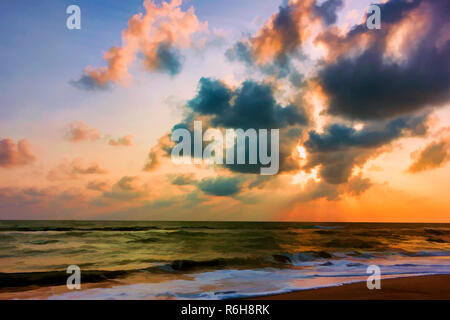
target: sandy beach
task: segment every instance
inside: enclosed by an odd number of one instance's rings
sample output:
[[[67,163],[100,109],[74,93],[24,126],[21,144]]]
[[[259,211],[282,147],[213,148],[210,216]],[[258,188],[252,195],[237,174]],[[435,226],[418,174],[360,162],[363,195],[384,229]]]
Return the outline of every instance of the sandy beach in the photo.
[[[284,294],[264,296],[264,297],[251,298],[248,300],[345,300],[439,300],[450,300],[450,275],[433,275],[429,276],[421,276],[387,279],[381,280],[381,289],[377,290],[368,290],[365,282],[343,285],[339,286],[299,291]]]

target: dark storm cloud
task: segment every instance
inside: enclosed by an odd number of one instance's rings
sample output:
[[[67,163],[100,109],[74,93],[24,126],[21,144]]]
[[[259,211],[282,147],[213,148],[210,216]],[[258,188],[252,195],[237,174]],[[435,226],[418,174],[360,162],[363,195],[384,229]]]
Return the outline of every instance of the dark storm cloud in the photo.
[[[450,1],[416,1],[396,0],[380,5],[382,18],[382,29],[378,31],[369,30],[363,25],[358,26],[344,38],[337,38],[328,32],[318,37],[325,43],[334,43],[330,50],[342,46],[344,53],[348,51],[354,40],[363,33],[367,33],[373,40],[363,52],[355,57],[341,56],[334,62],[324,66],[319,73],[319,80],[329,98],[329,113],[334,115],[363,120],[384,119],[413,112],[428,107],[444,105],[450,98],[450,40],[442,36],[445,31],[446,22],[450,13]],[[399,27],[398,23],[411,19],[411,9],[423,10],[428,7],[431,17],[427,22],[427,31],[416,46],[410,49],[401,62],[386,58],[386,52],[389,39],[389,32]]]
[[[335,151],[345,149],[352,147],[375,148],[390,142],[399,137],[406,132],[416,135],[422,135],[426,133],[426,127],[424,122],[427,118],[427,113],[419,116],[407,116],[399,118],[389,122],[385,125],[380,127],[368,127],[358,131],[353,128],[338,124],[332,124],[327,127],[325,133],[319,134],[313,131],[310,132],[309,139],[305,144],[308,150],[312,152],[324,152]]]
[[[246,81],[237,92],[237,96],[233,107],[228,109],[223,117],[214,119],[213,123],[227,127],[240,128],[278,128],[296,124],[303,125],[307,124],[307,118],[303,109],[291,104],[283,108],[282,106],[278,104],[273,96],[272,90],[269,86],[251,81]]]
[[[293,172],[300,169],[299,163],[299,159],[295,157],[292,153],[300,140],[303,132],[300,128],[292,127],[294,128],[285,128],[280,130],[279,141],[279,173],[288,172]],[[234,164],[227,164],[224,166],[235,172],[255,174],[260,174],[261,170],[264,166],[259,163],[259,144],[257,148],[258,160],[258,164],[249,164],[249,155],[248,140],[245,151],[246,163],[244,164]],[[270,144],[268,144],[268,152],[271,154]],[[235,145],[235,155],[238,153]],[[270,134],[268,134],[268,139],[270,139]]]
[[[208,127],[219,128],[232,128],[246,130],[250,128],[256,129],[280,129],[279,157],[280,171],[290,171],[298,169],[298,163],[291,156],[292,151],[300,138],[302,133],[301,127],[308,125],[308,117],[304,109],[294,104],[283,107],[276,102],[270,86],[252,81],[245,81],[240,88],[233,90],[225,86],[221,81],[208,78],[202,78],[199,83],[199,89],[196,96],[187,103],[187,107],[192,111],[187,114],[182,122],[175,125],[171,131],[182,128],[189,130],[193,136],[192,124],[200,116],[208,116],[202,119],[204,132]],[[234,165],[232,164],[226,165],[230,170],[243,173],[260,173],[261,164],[250,164],[245,164]],[[246,159],[248,160],[249,149],[246,143]],[[203,142],[203,149],[209,143]],[[192,150],[194,142],[191,138]],[[170,148],[165,151],[170,154]],[[270,153],[270,143],[268,149]],[[237,154],[235,145],[235,155]],[[270,138],[270,131],[268,137]]]
[[[205,193],[210,195],[219,196],[232,196],[238,194],[241,190],[241,184],[242,180],[237,177],[222,177],[220,176],[216,178],[205,178],[201,180],[198,184],[198,188]]]
[[[223,84],[222,82],[208,78],[201,78],[199,82],[199,90],[195,98],[188,102],[188,106],[194,111],[200,114],[204,114],[208,115],[213,114],[220,114],[225,111],[229,107],[230,101],[232,97],[232,91]]]
[[[407,116],[398,118],[383,125],[377,124],[369,125],[365,128],[359,131],[341,124],[333,124],[327,127],[324,133],[320,134],[313,131],[309,133],[309,138],[304,144],[308,152],[308,162],[303,168],[309,170],[320,165],[319,175],[326,182],[330,184],[339,184],[347,182],[355,166],[361,166],[372,156],[377,154],[378,149],[389,144],[399,138],[407,136],[418,136],[426,134],[426,128],[425,122],[427,118],[427,114],[417,116]]]
[[[203,124],[203,131],[211,128],[257,129],[280,129],[279,158],[279,171],[293,171],[299,169],[298,161],[292,157],[292,152],[301,137],[303,127],[307,125],[309,120],[304,108],[292,103],[284,107],[277,103],[274,97],[272,88],[265,84],[252,81],[246,81],[238,88],[234,90],[224,85],[221,81],[203,77],[199,82],[199,88],[196,96],[187,102],[187,111],[184,120],[173,127],[171,131],[182,128],[187,129],[193,136],[193,122],[200,119]],[[224,165],[230,170],[242,173],[260,173],[261,164],[248,164],[249,152],[248,143],[246,143],[246,164],[235,165],[231,164]],[[165,148],[166,155],[170,154],[172,148]],[[271,133],[269,130],[267,138],[270,142]],[[203,142],[204,149],[210,142]],[[272,152],[268,143],[268,153]],[[194,142],[191,138],[192,150]],[[235,157],[237,152],[235,145]],[[149,156],[153,156],[152,152]]]
[[[211,124],[214,126],[245,129],[250,128],[264,128],[268,129],[273,128],[280,128],[292,125],[305,125],[308,121],[304,109],[293,104],[283,107],[276,102],[271,87],[267,85],[249,80],[244,82],[241,87],[233,91],[227,87],[220,81],[207,78],[200,79],[200,88],[195,98],[189,101],[188,106],[194,111],[202,115],[212,115]],[[235,98],[232,105],[231,97]]]
[[[155,69],[164,72],[165,72],[173,76],[177,74],[181,71],[183,62],[183,57],[177,49],[166,43],[163,43],[158,46],[157,53],[157,57],[158,65]]]
[[[330,100],[329,113],[336,115],[341,115],[353,119],[369,120],[374,119],[383,119],[411,112],[429,106],[443,105],[450,100],[450,43],[447,42],[445,48],[441,51],[431,48],[424,48],[404,66],[397,64],[384,65],[381,53],[376,49],[367,52],[354,60],[348,59],[341,60],[336,63],[325,68],[320,74],[320,81]]]
[[[319,6],[320,5],[315,4],[314,8],[317,15],[321,17],[326,25],[329,25],[335,23],[337,19],[337,10],[342,8],[343,6],[343,1],[341,0],[328,0],[323,3]]]

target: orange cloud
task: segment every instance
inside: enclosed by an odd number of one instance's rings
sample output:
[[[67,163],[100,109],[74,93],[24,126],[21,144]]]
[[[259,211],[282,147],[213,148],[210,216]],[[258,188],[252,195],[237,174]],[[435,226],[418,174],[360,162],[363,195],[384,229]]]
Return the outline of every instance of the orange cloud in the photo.
[[[12,139],[8,138],[0,140],[0,167],[14,167],[26,165],[31,163],[35,161],[35,157],[31,153],[30,149],[30,145],[27,140],[23,139],[16,144]]]
[[[143,171],[151,171],[158,167],[161,163],[162,158],[168,154],[168,151],[173,143],[171,142],[168,134],[167,134],[163,136],[158,140],[158,144],[151,148],[151,149],[148,155],[148,159],[143,169]]]
[[[128,202],[130,200],[135,200],[143,197],[147,195],[148,193],[147,187],[140,182],[140,178],[136,176],[124,176],[116,183],[111,187],[111,190],[106,191],[98,198],[93,201],[99,205],[104,206],[108,204],[108,200],[112,200]]]
[[[66,133],[66,137],[69,141],[74,142],[79,142],[87,140],[94,141],[99,139],[100,137],[100,133],[97,129],[93,128],[90,128],[85,122],[81,121],[76,121],[78,122],[73,122],[68,125],[68,128]]]
[[[133,144],[133,136],[131,135],[125,135],[125,136],[116,140],[112,139],[109,140],[108,144],[112,146],[132,146]]]
[[[52,170],[48,172],[47,178],[52,181],[54,180],[75,179],[80,177],[80,175],[84,175],[105,174],[109,172],[101,167],[98,163],[93,162],[88,165],[84,165],[83,160],[78,158],[71,162],[63,161],[59,166]]]
[[[410,166],[408,170],[409,173],[417,173],[423,171],[434,169],[438,168],[442,166],[447,162],[450,161],[450,141],[443,139],[436,142],[432,142],[426,146],[423,150],[418,150],[412,153],[411,157],[414,161]]]
[[[315,26],[320,26],[334,22],[329,20],[335,20],[335,17],[324,17],[322,8],[316,5],[316,0],[290,0],[286,7],[281,7],[279,12],[272,15],[268,22],[259,30],[256,36],[250,39],[251,48],[257,64],[265,64],[279,57],[283,54],[288,54],[293,52],[308,40],[313,35]],[[326,11],[332,11],[338,9],[341,5],[341,1],[336,1],[336,5]]]
[[[86,187],[88,190],[101,191],[105,191],[108,187],[108,183],[104,181],[90,181],[86,186]]]
[[[131,79],[128,71],[129,67],[136,59],[138,53],[142,53],[144,66],[147,70],[154,71],[160,68],[167,61],[163,61],[160,49],[161,44],[180,49],[192,46],[193,41],[192,37],[195,33],[207,30],[207,22],[201,23],[196,16],[192,6],[186,11],[181,10],[182,0],[173,0],[170,2],[163,2],[160,7],[150,0],[145,0],[143,4],[146,12],[133,15],[128,22],[128,26],[122,33],[122,47],[116,46],[112,47],[103,55],[108,66],[96,68],[87,67],[85,71],[85,76],[95,81],[96,85],[103,86],[111,83],[118,83],[125,84]]]

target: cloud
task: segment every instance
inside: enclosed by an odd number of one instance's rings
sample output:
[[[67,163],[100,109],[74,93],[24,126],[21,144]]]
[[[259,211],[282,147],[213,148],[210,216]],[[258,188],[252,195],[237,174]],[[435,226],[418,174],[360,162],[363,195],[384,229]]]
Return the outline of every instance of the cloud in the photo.
[[[274,180],[274,176],[264,175],[266,176],[260,175],[258,175],[253,181],[249,183],[248,188],[249,189],[257,188],[258,189],[263,189],[270,181]]]
[[[361,195],[363,193],[367,190],[372,186],[371,180],[367,178],[363,178],[361,174],[358,174],[360,175],[351,178],[348,183],[347,186],[346,192],[352,195],[357,196]]]
[[[194,34],[207,31],[207,23],[200,22],[196,16],[192,6],[186,11],[181,10],[182,0],[175,0],[164,2],[159,6],[151,0],[145,0],[143,4],[146,12],[133,15],[128,22],[128,26],[122,33],[122,45],[111,47],[104,55],[107,66],[97,68],[87,67],[80,79],[72,82],[75,86],[90,90],[103,89],[114,83],[125,84],[130,81],[129,67],[138,57],[142,56],[142,62],[145,69],[152,72],[156,71],[165,72],[174,75],[180,72],[183,59],[179,52],[180,49],[187,48],[194,45]]]
[[[441,139],[443,140],[429,143],[424,149],[415,151],[411,155],[411,157],[414,161],[410,166],[407,171],[410,173],[416,173],[441,167],[449,161],[450,161],[450,140]]]
[[[254,62],[254,58],[250,47],[248,43],[242,41],[238,41],[230,48],[225,52],[225,56],[231,61],[238,61],[242,62],[248,67],[253,66]]]
[[[173,76],[177,74],[181,71],[182,65],[184,59],[179,50],[171,46],[170,43],[162,43],[158,46],[157,53],[157,60],[150,60],[146,63],[148,70],[156,70],[167,73]]]
[[[148,171],[146,172],[152,171],[159,167],[161,163],[161,158],[170,154],[172,143],[168,134],[163,136],[159,139],[157,144],[151,148],[150,152],[149,152],[147,161],[144,166],[143,171]]]
[[[446,1],[412,0],[394,0],[380,5],[382,16],[382,30],[368,30],[364,23],[356,27],[343,36],[338,35],[332,28],[316,38],[316,42],[325,45],[329,51],[328,63],[324,64],[318,75],[319,82],[329,100],[328,112],[333,115],[345,117],[351,119],[369,120],[386,119],[420,110],[429,107],[442,106],[450,101],[450,75],[449,71],[450,41],[445,34],[448,27],[448,16],[450,4]]]
[[[73,165],[71,169],[71,173],[76,175],[77,174],[85,175],[94,174],[105,174],[109,171],[103,169],[96,163],[92,163],[87,166],[80,166],[79,164],[73,163]]]
[[[237,194],[241,191],[242,185],[241,187],[242,179],[235,177],[227,177],[219,176],[215,178],[205,178],[198,182],[198,188],[205,193],[209,195],[220,196],[232,196]]]
[[[322,17],[323,20],[326,25],[334,24],[337,20],[337,11],[343,7],[343,1],[341,0],[329,0],[324,2],[320,5],[315,4],[314,9],[317,15]]]
[[[145,165],[144,166],[143,171],[151,171],[157,168],[158,165],[159,167],[160,162],[160,158],[159,154],[155,151],[151,150],[148,155],[148,159]],[[159,145],[155,146],[156,147]]]
[[[92,128],[86,123],[83,121],[75,121],[67,124],[66,128],[65,139],[66,139],[72,142],[95,141],[99,140],[101,137],[100,131],[98,129]],[[133,136],[130,134],[129,134],[117,139],[107,139],[111,136],[107,135],[103,138],[112,146],[133,146]]]
[[[173,185],[182,186],[186,185],[190,185],[194,184],[195,180],[195,175],[193,174],[181,174],[177,175],[168,175],[168,177],[170,181]]]
[[[368,160],[390,150],[394,142],[405,137],[425,136],[428,129],[428,117],[434,107],[449,102],[450,83],[448,74],[450,46],[445,30],[448,5],[427,0],[392,0],[382,5],[382,30],[368,30],[365,24],[358,25],[347,32],[333,25],[337,19],[337,12],[343,5],[343,1],[337,0],[322,1],[319,6],[316,1],[292,1],[282,6],[255,35],[237,42],[225,53],[229,59],[242,61],[247,67],[261,70],[267,81],[248,80],[232,87],[217,79],[204,77],[200,79],[197,92],[186,104],[184,119],[171,129],[185,128],[192,132],[193,120],[203,121],[203,131],[209,127],[228,128],[280,128],[280,173],[316,170],[320,182],[310,181],[303,196],[306,201],[321,198],[333,200],[345,194],[355,197],[371,187],[371,182],[360,175],[354,176],[355,168],[364,166]],[[312,65],[309,79],[294,69],[294,59],[302,59],[302,48],[311,40],[329,50],[323,59]],[[198,182],[174,178],[180,185],[194,184],[206,194],[233,195],[241,192],[242,184],[208,178]],[[145,170],[152,170],[159,165],[162,158],[169,155],[172,144],[166,140],[151,149]],[[325,112],[316,112],[316,106],[308,100],[305,83],[314,83],[323,96],[320,102]],[[259,173],[260,165],[223,165],[226,169],[240,173]],[[286,93],[273,76],[286,78],[292,85]],[[302,160],[296,153],[297,147],[303,142],[308,157]],[[258,180],[249,184],[250,189],[263,187],[266,181]],[[356,130],[354,120],[362,125]],[[276,101],[282,95],[283,103]],[[317,125],[322,119],[324,126]]]
[[[240,128],[244,129],[253,128],[279,128],[297,124],[304,125],[309,121],[303,108],[293,104],[284,107],[277,103],[273,95],[273,91],[270,86],[250,80],[245,81],[240,87],[234,90],[228,88],[219,80],[208,78],[201,78],[199,82],[199,89],[196,96],[188,102],[188,107],[200,115],[212,115],[211,122],[212,126],[219,126],[229,128]]]
[[[209,78],[202,77],[199,81],[199,88],[196,96],[188,102],[188,106],[195,112],[205,115],[210,115],[219,114],[223,113],[226,109],[230,107],[230,101],[233,95],[232,90],[226,86],[223,82]]]
[[[7,168],[22,166],[30,164],[35,161],[35,156],[32,155],[30,145],[26,139],[19,140],[16,144],[11,138],[7,138],[0,141],[0,167]]]
[[[72,186],[69,190],[60,190],[53,188],[23,187],[14,187],[0,188],[0,214],[2,219],[25,219],[29,220],[38,219],[69,219],[77,216],[81,218],[80,212],[86,213],[86,197]]]
[[[315,0],[307,0],[297,1],[293,0],[284,5],[280,6],[278,12],[272,16],[258,32],[253,36],[245,40],[238,41],[233,47],[226,51],[226,55],[229,60],[242,62],[248,67],[257,68],[265,74],[274,75],[279,78],[283,78],[293,73],[299,74],[291,64],[291,58],[303,58],[301,52],[301,48],[313,34],[313,30],[316,25],[323,26],[330,25],[336,21],[336,11],[342,7],[342,0],[328,0],[318,6]],[[291,79],[298,80],[298,76]]]
[[[122,201],[126,201],[140,198],[146,195],[148,193],[142,185],[141,185],[139,177],[133,176],[124,176],[117,182],[113,185],[110,191],[106,191],[103,193],[101,198],[106,199],[112,199]]]
[[[128,134],[121,138],[116,139],[118,140],[111,139],[109,140],[108,144],[112,146],[132,146],[133,144],[133,136]]]
[[[107,182],[103,181],[91,181],[87,183],[86,188],[90,190],[97,191],[105,191],[108,187],[109,184]]]
[[[7,209],[10,212],[15,212],[17,209],[25,207],[36,206],[39,204],[43,203],[47,200],[48,192],[45,190],[32,187],[26,188],[14,188],[8,187],[4,188],[0,188],[0,208],[6,210],[1,212],[6,212]],[[1,218],[5,218],[4,216]]]
[[[124,190],[137,190],[138,188],[137,184],[138,180],[138,177],[132,176],[124,176],[118,181],[116,185],[121,189]]]
[[[279,12],[271,17],[270,21],[260,30],[257,35],[249,40],[251,52],[254,57],[257,64],[264,64],[275,59],[282,60],[286,59],[286,54],[293,52],[299,45],[304,35],[299,27],[300,19],[297,15],[297,13],[306,12],[311,1],[305,1],[308,3],[301,10],[297,11],[301,4],[297,6],[289,5],[279,7]]]
[[[80,157],[70,162],[65,160],[59,165],[54,169],[50,170],[47,176],[48,179],[52,181],[56,180],[75,179],[79,178],[84,175],[88,175],[107,174],[108,171],[100,167],[99,163],[93,162],[87,165],[85,165],[83,160]]]
[[[93,128],[90,128],[85,122],[81,121],[77,121],[68,124],[67,129],[65,136],[69,141],[74,142],[79,142],[88,140],[93,141],[97,141],[100,137],[100,133],[97,129]]]
[[[334,9],[335,10],[341,7],[340,1],[336,1],[330,0],[317,7],[315,0],[304,0],[302,1],[291,1],[284,6],[280,6],[278,13],[274,14],[270,19],[258,32],[255,36],[249,39],[251,51],[257,64],[264,64],[270,61],[284,59],[290,54],[294,53],[300,46],[308,40],[311,35],[314,24],[326,22],[328,25],[335,17]]]
[[[108,83],[100,83],[95,80],[95,79],[88,75],[84,74],[84,75],[80,76],[80,78],[76,80],[70,80],[69,83],[73,86],[78,89],[89,91],[105,91],[111,89],[111,85]]]
[[[382,147],[387,146],[395,140],[402,137],[411,136],[419,136],[424,135],[427,131],[426,120],[427,122],[427,114],[416,116],[410,116],[400,117],[383,124],[375,124],[369,125],[358,131],[353,128],[340,124],[331,124],[326,127],[324,132],[320,134],[314,131],[310,131],[308,140],[303,144],[308,152],[307,162],[303,168],[308,171],[320,165],[319,176],[326,182],[330,184],[339,184],[347,182],[355,166],[361,166],[371,157],[382,151]]]
[[[183,128],[193,133],[193,122],[197,120],[202,121],[204,131],[209,127],[218,128],[253,129],[280,129],[280,157],[279,162],[281,171],[292,171],[299,168],[298,160],[292,153],[302,134],[302,128],[309,123],[309,118],[302,106],[292,102],[285,106],[279,105],[274,96],[273,88],[265,84],[250,80],[246,81],[239,87],[235,89],[228,88],[222,81],[209,78],[200,78],[197,95],[187,102],[185,116],[182,122],[175,125],[172,129]],[[160,140],[150,151],[148,160],[143,171],[150,171],[158,167],[161,162],[162,157],[170,155],[171,149],[176,144],[170,141],[170,135],[165,135]],[[226,165],[227,168],[233,171],[245,173],[260,173],[261,164],[248,164],[246,165]],[[246,152],[248,157],[248,144],[246,144]]]
[[[340,200],[342,196],[346,194],[352,196],[359,196],[367,190],[373,185],[368,178],[363,178],[361,174],[350,178],[347,183],[339,184],[331,184],[324,181],[317,182],[312,179],[308,180],[304,188],[295,198],[294,202],[307,202],[323,198],[331,201],[335,201]]]
[[[324,133],[320,134],[312,130],[309,135],[309,140],[304,143],[309,152],[323,152],[343,150],[353,147],[375,148],[390,142],[404,134],[409,133],[413,135],[425,135],[427,128],[425,122],[428,118],[428,114],[424,114],[419,116],[407,116],[397,118],[381,126],[377,125],[367,126],[359,131],[351,127],[341,124],[331,124],[326,127]]]

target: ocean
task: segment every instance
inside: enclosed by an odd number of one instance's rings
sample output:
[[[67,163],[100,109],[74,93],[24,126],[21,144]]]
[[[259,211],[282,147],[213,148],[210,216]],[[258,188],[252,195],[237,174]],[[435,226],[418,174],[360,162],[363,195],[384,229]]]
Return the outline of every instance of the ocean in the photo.
[[[0,221],[0,292],[11,292],[21,298],[20,292],[27,292],[26,298],[71,299],[223,299],[248,297],[330,286],[366,280],[369,275],[366,268],[370,265],[379,265],[383,278],[432,274],[450,274],[450,224],[356,223],[199,222],[73,221]],[[78,265],[81,270],[81,290],[55,289],[64,288],[68,275],[65,271],[69,265]]]

